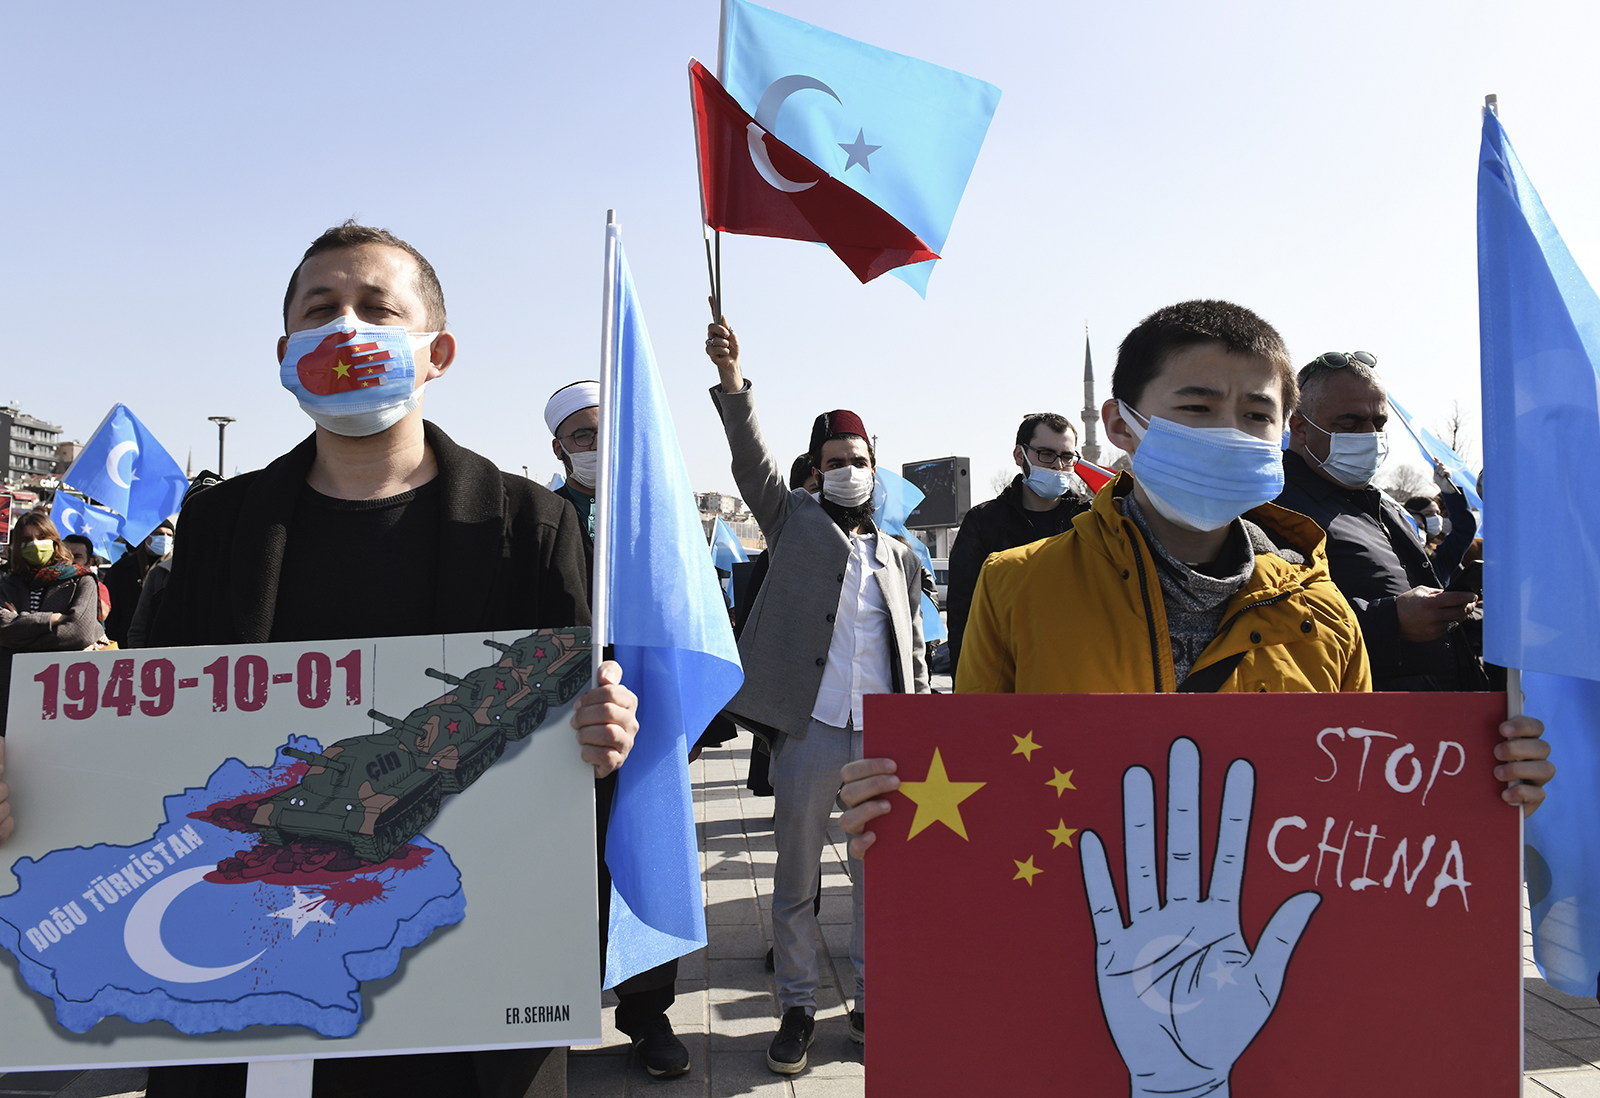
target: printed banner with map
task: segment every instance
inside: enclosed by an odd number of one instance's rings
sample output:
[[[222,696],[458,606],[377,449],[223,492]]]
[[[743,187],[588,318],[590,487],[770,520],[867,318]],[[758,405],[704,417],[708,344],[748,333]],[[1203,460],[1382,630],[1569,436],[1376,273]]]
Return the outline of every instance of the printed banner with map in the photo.
[[[11,991],[0,994],[0,1069],[326,1056],[583,1043],[600,1035],[593,781],[569,722],[573,702],[591,680],[587,628],[519,634],[480,634],[230,647],[19,655],[13,665],[5,763],[17,828],[0,853],[0,953],[13,974]]]
[[[933,1094],[1230,1095],[1234,1098],[1339,1098],[1366,1093],[1514,1097],[1521,1086],[1520,811],[1504,803],[1492,772],[1505,696],[1488,694],[873,696],[866,701],[866,755],[895,758],[901,783],[866,860],[872,890],[868,932],[874,1024],[868,1098]],[[958,1031],[962,1039],[930,1056],[929,1034]]]

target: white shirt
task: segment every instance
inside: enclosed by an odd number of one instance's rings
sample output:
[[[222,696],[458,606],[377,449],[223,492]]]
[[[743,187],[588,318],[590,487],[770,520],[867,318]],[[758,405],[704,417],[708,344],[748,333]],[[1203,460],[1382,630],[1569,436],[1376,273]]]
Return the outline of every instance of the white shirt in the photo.
[[[890,624],[882,590],[872,573],[884,569],[876,554],[877,534],[850,534],[851,549],[842,585],[824,672],[811,716],[819,722],[842,729],[853,719],[855,730],[863,727],[863,695],[891,692],[890,663]]]

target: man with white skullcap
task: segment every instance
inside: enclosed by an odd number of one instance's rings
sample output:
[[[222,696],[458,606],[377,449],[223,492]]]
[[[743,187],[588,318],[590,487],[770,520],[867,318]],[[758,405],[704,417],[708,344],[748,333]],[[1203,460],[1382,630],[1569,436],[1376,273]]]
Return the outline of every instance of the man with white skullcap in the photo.
[[[584,533],[586,548],[592,558],[594,521],[594,488],[598,475],[598,419],[599,387],[597,381],[585,380],[572,383],[557,390],[548,400],[544,412],[544,419],[552,434],[552,452],[562,462],[565,472],[565,484],[556,492],[574,504]]]
[[[564,465],[566,480],[556,494],[570,501],[578,514],[589,560],[592,586],[595,486],[598,476],[598,382],[586,379],[561,387],[548,399],[543,416],[552,434],[552,451]],[[686,1073],[691,1068],[688,1050],[676,1036],[665,1012],[675,1001],[675,985],[678,966],[676,958],[622,982],[614,988],[618,998],[615,1021],[618,1029],[630,1037],[643,1065],[653,1077],[670,1077]],[[602,958],[605,951],[605,934],[609,923],[610,877],[603,855],[616,780],[612,778],[596,782],[597,838],[600,852],[599,869],[600,922]]]

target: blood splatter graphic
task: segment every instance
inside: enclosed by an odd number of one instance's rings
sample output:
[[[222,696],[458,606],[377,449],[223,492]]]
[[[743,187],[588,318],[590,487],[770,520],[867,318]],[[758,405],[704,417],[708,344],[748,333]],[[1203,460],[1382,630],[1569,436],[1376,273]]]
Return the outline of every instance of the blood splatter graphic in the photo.
[[[222,884],[237,884],[258,881],[275,884],[299,885],[347,883],[355,885],[354,877],[383,871],[404,872],[420,867],[431,851],[408,843],[400,847],[390,859],[380,863],[368,863],[339,848],[299,842],[286,846],[260,843],[220,862],[214,871],[206,875],[205,880]]]
[[[189,818],[200,819],[231,831],[254,832],[258,830],[252,819],[260,805],[275,795],[299,784],[309,767],[307,763],[297,761],[291,765],[272,769],[269,773],[270,781],[263,782],[263,788],[231,799],[218,802],[205,809],[189,813]]]
[[[330,915],[337,915],[339,907],[343,906],[348,910],[357,906],[382,899],[388,890],[387,882],[369,877],[357,877],[330,883],[325,892],[325,898],[331,905],[329,911]]]

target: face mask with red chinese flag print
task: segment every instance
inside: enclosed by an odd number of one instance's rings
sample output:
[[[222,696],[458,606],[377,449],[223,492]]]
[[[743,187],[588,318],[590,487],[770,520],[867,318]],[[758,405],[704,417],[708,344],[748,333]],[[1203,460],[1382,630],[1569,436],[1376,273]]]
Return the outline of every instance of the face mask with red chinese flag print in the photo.
[[[429,346],[438,333],[411,333],[399,326],[362,325],[344,316],[323,326],[290,334],[279,372],[283,386],[295,395],[302,409],[321,427],[345,437],[362,437],[384,431],[420,405],[424,385],[417,385],[416,354]]]

